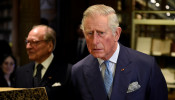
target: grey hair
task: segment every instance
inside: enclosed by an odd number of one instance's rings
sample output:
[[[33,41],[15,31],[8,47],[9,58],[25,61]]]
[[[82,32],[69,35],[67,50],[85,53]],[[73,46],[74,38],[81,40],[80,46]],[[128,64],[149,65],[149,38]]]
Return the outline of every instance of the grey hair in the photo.
[[[52,41],[53,45],[53,51],[56,47],[56,32],[50,27],[46,25],[35,25],[35,27],[34,25],[32,29],[40,27],[43,27],[45,30],[44,29],[45,33],[44,40],[48,41]]]
[[[108,18],[108,24],[111,29],[113,33],[114,34],[116,30],[116,29],[119,25],[118,17],[117,16],[115,11],[112,7],[101,4],[96,4],[98,5],[95,5],[88,7],[85,11],[83,15],[83,18],[81,23],[81,27],[80,27],[83,31],[84,33],[84,20],[88,17],[94,16],[96,15],[100,15],[107,16]]]

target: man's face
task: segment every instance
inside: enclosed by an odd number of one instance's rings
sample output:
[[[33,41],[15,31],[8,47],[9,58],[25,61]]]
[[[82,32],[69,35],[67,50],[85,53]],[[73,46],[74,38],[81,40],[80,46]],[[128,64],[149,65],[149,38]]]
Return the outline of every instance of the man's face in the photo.
[[[43,28],[37,28],[33,29],[30,31],[26,40],[27,40],[26,48],[27,52],[28,55],[30,60],[37,61],[35,62],[41,63],[50,55],[52,51],[51,42],[48,42],[44,40],[44,35],[45,33]]]
[[[84,32],[87,44],[88,49],[89,51],[94,57],[103,59],[104,60],[108,60],[113,54],[117,48],[117,42],[119,38],[121,30],[118,26],[118,28],[116,28],[116,32],[113,34],[111,29],[109,28],[107,16],[95,15],[97,16],[91,17],[87,17],[84,21]]]

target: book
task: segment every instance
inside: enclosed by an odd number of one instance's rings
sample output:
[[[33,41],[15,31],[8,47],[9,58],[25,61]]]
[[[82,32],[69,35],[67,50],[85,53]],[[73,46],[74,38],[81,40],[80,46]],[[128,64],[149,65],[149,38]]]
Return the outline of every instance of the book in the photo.
[[[175,42],[172,42],[171,45],[171,56],[175,57]]]
[[[151,50],[152,38],[150,37],[138,37],[137,40],[136,50],[149,55],[151,54]]]
[[[160,39],[153,39],[152,44],[152,55],[159,56],[163,55],[162,54],[162,46],[163,48],[162,44],[163,46],[163,41]]]
[[[166,39],[162,41],[163,43],[162,48],[161,52],[162,50],[162,54],[169,55],[171,51],[171,48],[172,40],[168,39]]]
[[[165,55],[169,55],[171,51],[171,46],[172,40],[168,39],[164,40],[158,39],[153,39],[152,46],[152,55],[158,56]]]
[[[161,70],[164,76],[167,83],[170,84],[175,84],[175,69],[169,68],[162,68]]]

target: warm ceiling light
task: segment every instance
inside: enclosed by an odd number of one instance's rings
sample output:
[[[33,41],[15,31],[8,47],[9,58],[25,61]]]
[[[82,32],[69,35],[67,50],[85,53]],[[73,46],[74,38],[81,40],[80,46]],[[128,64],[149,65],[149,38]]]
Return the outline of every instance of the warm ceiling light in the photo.
[[[170,8],[169,5],[166,5],[165,8],[168,9]]]
[[[167,12],[166,15],[169,16],[170,16],[170,12]]]
[[[156,0],[150,0],[151,3],[156,3]]]
[[[155,4],[157,8],[158,7],[161,5],[158,3]]]

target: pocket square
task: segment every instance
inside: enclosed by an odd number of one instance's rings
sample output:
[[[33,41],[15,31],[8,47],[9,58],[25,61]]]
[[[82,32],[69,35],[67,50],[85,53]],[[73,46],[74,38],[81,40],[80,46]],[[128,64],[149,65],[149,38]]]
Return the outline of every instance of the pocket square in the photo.
[[[59,82],[57,82],[53,84],[52,87],[62,86],[61,85],[61,83]]]
[[[131,82],[133,83],[129,84],[128,88],[127,93],[130,93],[137,90],[141,87],[138,83],[139,82]]]

